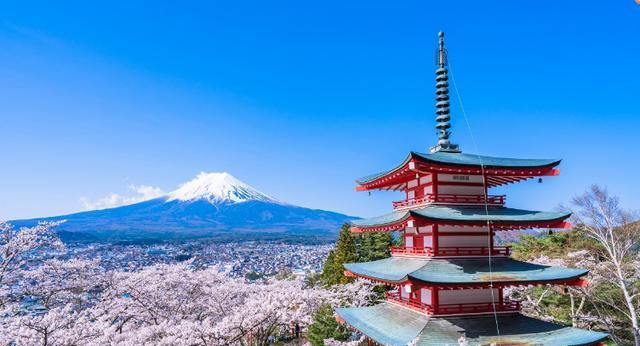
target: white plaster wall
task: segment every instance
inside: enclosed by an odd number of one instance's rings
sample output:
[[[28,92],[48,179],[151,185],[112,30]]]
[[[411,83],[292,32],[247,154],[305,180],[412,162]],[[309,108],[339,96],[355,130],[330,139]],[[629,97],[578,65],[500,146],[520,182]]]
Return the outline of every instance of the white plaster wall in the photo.
[[[440,290],[438,293],[438,300],[439,304],[456,304],[479,303],[485,303],[492,302],[491,289],[464,289],[462,290]],[[498,301],[499,293],[499,289],[493,288],[496,303]]]
[[[422,303],[431,304],[431,289],[426,288],[422,288],[420,292],[421,296],[421,301]]]
[[[432,181],[432,175],[431,174],[424,176],[420,177],[420,184],[426,184]]]
[[[464,247],[468,246],[473,247],[489,247],[488,243],[489,239],[488,236],[438,236],[439,247]]]
[[[442,225],[438,227],[439,233],[456,232],[469,232],[488,233],[488,227],[486,226],[460,226],[446,225]]]
[[[409,248],[412,247],[413,247],[413,236],[409,235],[410,236],[405,236],[405,247]]]
[[[438,184],[438,194],[445,194],[468,195],[479,195],[484,196],[484,188],[481,186],[475,186],[453,185],[442,185]]]
[[[422,226],[418,228],[419,233],[423,234],[427,233],[431,233],[433,229],[433,226],[431,225],[427,225],[429,226]]]

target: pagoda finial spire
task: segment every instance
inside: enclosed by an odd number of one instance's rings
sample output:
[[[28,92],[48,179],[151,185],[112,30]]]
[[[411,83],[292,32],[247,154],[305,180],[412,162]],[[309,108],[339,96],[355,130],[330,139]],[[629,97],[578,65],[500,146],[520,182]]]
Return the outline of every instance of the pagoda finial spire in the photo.
[[[441,30],[439,33],[439,47],[437,52],[436,63],[437,67],[436,72],[436,123],[436,128],[438,131],[438,142],[436,146],[430,148],[430,153],[441,152],[460,152],[458,145],[450,143],[449,139],[450,133],[449,128],[451,127],[450,120],[450,108],[448,82],[447,57],[447,53],[444,44],[444,34]]]

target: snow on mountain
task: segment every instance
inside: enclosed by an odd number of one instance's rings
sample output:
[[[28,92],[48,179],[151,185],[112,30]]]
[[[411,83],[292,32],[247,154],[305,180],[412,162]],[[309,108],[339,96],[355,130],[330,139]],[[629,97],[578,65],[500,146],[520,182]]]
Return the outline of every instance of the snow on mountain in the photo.
[[[167,197],[167,201],[187,201],[206,200],[213,204],[236,203],[241,203],[249,201],[260,201],[274,203],[280,203],[275,199],[261,192],[239,180],[227,172],[217,173],[209,173],[201,172],[195,179],[183,184],[176,190],[169,193]]]
[[[67,220],[55,229],[64,241],[113,241],[117,242],[188,239],[213,237],[226,240],[285,239],[289,237],[310,237],[317,239],[324,237],[333,238],[344,223],[354,219],[350,216],[325,210],[311,209],[280,202],[244,183],[227,173],[200,173],[196,178],[182,185],[178,189],[163,196],[127,205],[72,214],[25,220],[17,220],[11,221],[16,227],[31,226],[43,220]]]

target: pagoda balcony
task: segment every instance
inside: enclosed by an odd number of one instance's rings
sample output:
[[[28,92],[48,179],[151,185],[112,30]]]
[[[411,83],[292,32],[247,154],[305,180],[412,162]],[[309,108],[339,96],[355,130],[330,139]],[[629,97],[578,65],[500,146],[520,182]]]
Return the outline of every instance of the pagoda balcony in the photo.
[[[435,305],[429,304],[413,299],[409,299],[402,297],[398,291],[385,293],[385,295],[387,300],[407,307],[412,309],[432,315],[457,315],[472,314],[491,313],[496,312],[500,313],[521,311],[521,302],[516,300],[506,300],[502,302],[490,303],[492,302],[480,303],[450,304],[443,304]]]
[[[503,206],[505,204],[506,196],[504,195],[467,195],[445,194],[428,194],[422,197],[393,202],[393,206],[394,210],[400,210],[409,209],[422,206],[429,204],[434,204],[479,205]]]
[[[489,247],[439,247],[436,251],[431,247],[415,247],[393,246],[391,248],[391,254],[399,256],[437,256],[446,257],[469,256],[488,256],[490,253]],[[494,246],[490,256],[509,256],[511,253],[511,246]]]

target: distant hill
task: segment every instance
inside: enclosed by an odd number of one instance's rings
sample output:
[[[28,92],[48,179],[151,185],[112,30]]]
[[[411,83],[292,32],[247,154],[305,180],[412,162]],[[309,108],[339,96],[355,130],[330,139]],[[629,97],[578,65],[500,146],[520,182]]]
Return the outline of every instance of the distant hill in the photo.
[[[162,197],[134,204],[107,209],[89,211],[66,215],[26,220],[15,220],[10,222],[18,226],[32,225],[42,220],[67,220],[56,229],[65,241],[139,241],[172,240],[207,237],[219,237],[223,239],[274,239],[291,237],[334,237],[342,224],[356,218],[342,214],[323,210],[305,208],[281,202],[240,181],[228,173],[202,173],[194,179],[182,185],[176,190]]]

